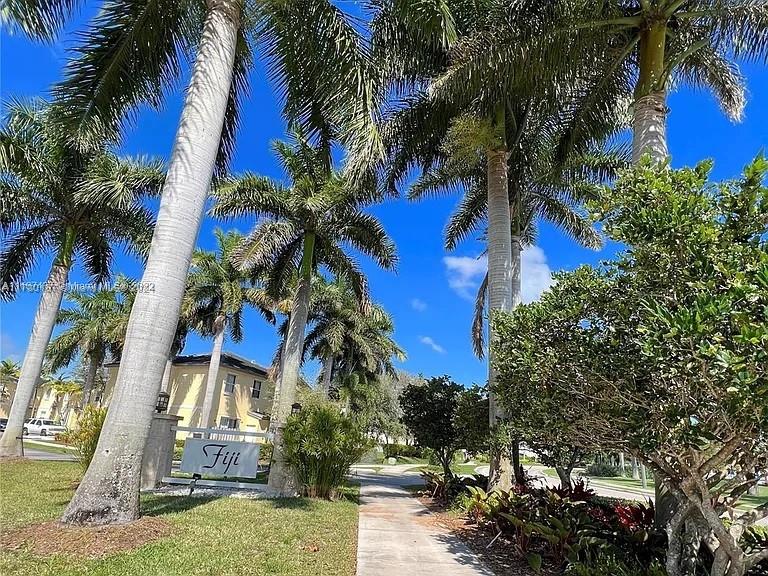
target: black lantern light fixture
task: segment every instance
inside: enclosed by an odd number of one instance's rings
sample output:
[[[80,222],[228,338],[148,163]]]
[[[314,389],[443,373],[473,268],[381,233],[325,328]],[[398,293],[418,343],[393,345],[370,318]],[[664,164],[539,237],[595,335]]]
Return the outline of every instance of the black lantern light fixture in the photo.
[[[170,395],[166,391],[161,391],[158,396],[156,407],[156,413],[163,413],[167,411],[169,404]]]
[[[301,412],[302,406],[300,403],[297,402],[291,405],[291,414],[293,415],[297,414]]]

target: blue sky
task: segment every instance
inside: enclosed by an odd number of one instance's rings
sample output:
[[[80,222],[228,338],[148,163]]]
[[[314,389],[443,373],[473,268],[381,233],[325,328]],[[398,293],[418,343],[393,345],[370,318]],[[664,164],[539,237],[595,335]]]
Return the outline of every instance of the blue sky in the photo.
[[[379,270],[363,259],[362,265],[369,277],[373,297],[394,315],[397,340],[409,355],[400,368],[425,375],[449,374],[464,385],[485,381],[486,364],[474,358],[469,340],[473,296],[484,270],[477,258],[483,247],[475,240],[467,241],[451,254],[443,249],[442,233],[446,220],[460,198],[448,197],[416,203],[399,199],[374,208],[398,246],[400,261],[396,274]],[[691,165],[706,157],[715,159],[714,175],[718,180],[737,176],[743,166],[768,144],[768,71],[764,65],[743,65],[749,91],[745,120],[739,124],[730,124],[709,94],[682,89],[670,95],[669,144],[674,166]],[[58,80],[74,39],[70,29],[55,45],[35,44],[20,36],[0,36],[0,94],[4,102],[11,97],[46,96],[52,83]],[[243,116],[234,165],[235,171],[248,170],[275,177],[281,176],[268,144],[284,135],[285,126],[280,114],[280,108],[262,67],[257,66],[251,76],[251,92]],[[579,248],[551,227],[543,226],[538,245],[524,254],[524,293],[530,300],[546,286],[551,270],[572,269],[583,263],[596,263],[613,255],[616,245],[597,252]],[[121,150],[130,155],[168,156],[178,120],[182,99],[180,90],[170,94],[162,111],[143,110],[127,134]],[[31,327],[38,294],[20,294],[15,301],[0,306],[0,358],[22,359]],[[278,340],[274,329],[253,311],[246,312],[246,336],[242,344],[227,343],[224,348],[261,363],[269,363]],[[213,228],[235,226],[208,218],[202,227],[197,245],[210,249],[213,245]],[[140,262],[121,254],[115,262],[115,269],[137,278],[141,273]],[[185,353],[205,353],[212,343],[196,337],[189,338]],[[45,257],[29,275],[28,281],[44,281],[51,259]],[[81,269],[77,267],[71,280],[85,281]],[[246,220],[236,224],[245,233],[251,226]],[[316,366],[307,366],[308,376],[314,376]]]

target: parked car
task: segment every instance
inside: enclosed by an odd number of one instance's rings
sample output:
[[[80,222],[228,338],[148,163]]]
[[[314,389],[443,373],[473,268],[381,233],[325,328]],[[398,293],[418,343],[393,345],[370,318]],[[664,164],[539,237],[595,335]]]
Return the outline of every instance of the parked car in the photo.
[[[6,428],[8,420],[7,418],[0,418],[0,431],[4,431]]]
[[[65,432],[66,428],[52,420],[35,418],[27,420],[24,425],[23,432],[25,435],[30,434],[38,434],[43,436],[54,435]]]

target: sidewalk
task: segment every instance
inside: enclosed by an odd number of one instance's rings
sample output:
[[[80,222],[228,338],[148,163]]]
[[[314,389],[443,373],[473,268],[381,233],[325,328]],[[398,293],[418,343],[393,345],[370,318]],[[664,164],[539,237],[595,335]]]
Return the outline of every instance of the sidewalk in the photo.
[[[420,484],[417,474],[399,475],[383,473],[374,475],[358,469],[356,476],[361,482],[357,562],[357,576],[391,576],[403,574],[417,574],[425,576],[492,576],[492,572],[484,568],[476,557],[456,536],[433,525],[428,519],[430,512],[402,486]]]

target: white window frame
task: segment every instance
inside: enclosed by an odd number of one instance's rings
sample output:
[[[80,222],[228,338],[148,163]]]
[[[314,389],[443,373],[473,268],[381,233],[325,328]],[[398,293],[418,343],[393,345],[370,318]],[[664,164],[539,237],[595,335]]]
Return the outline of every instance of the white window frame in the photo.
[[[251,398],[256,400],[260,399],[261,392],[263,384],[262,380],[254,379],[253,384],[251,388]]]
[[[237,378],[236,374],[228,373],[225,377],[223,392],[226,395],[233,395],[235,391],[235,387],[237,382]],[[229,381],[230,377],[233,378],[231,382]]]

